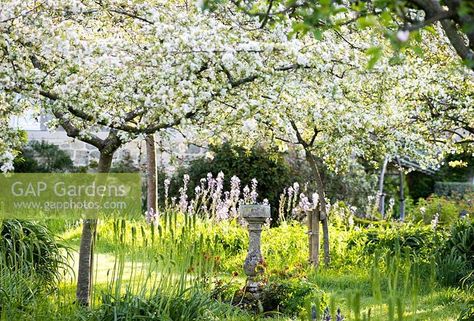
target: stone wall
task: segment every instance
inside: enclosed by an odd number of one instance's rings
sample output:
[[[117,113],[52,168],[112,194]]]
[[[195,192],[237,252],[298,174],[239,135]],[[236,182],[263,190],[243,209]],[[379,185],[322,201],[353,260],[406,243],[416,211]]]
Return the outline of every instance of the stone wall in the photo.
[[[62,150],[69,154],[75,166],[88,166],[98,161],[99,153],[95,147],[79,140],[68,137],[64,131],[60,130],[53,132],[42,130],[32,130],[27,131],[29,140],[36,141],[44,141],[58,146]],[[177,167],[197,158],[202,156],[206,153],[207,149],[193,145],[185,145],[184,141],[181,135],[169,132],[170,139],[165,142],[161,142],[157,139],[156,147],[157,155],[157,165],[161,167],[168,172],[173,172]],[[135,140],[121,147],[115,154],[114,159],[114,163],[129,159],[135,167],[143,168],[146,157],[145,142],[142,140]],[[106,132],[97,134],[105,137]]]

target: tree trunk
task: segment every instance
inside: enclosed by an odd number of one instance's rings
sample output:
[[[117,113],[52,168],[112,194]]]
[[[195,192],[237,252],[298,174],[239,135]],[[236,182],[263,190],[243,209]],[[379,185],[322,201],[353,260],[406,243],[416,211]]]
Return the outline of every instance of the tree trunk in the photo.
[[[320,238],[320,227],[319,212],[319,208],[315,208],[314,210],[310,212],[308,216],[309,220],[309,239],[310,257],[310,261],[314,267],[319,267]]]
[[[77,287],[76,294],[77,303],[84,306],[88,306],[90,302],[91,291],[92,287],[93,263],[93,248],[96,230],[97,219],[85,219],[83,225],[79,254]],[[105,152],[101,151],[99,160],[98,169],[98,173],[108,173],[111,167],[113,155],[114,152]]]
[[[80,305],[85,306],[89,306],[89,299],[92,285],[92,281],[93,251],[93,242],[95,227],[96,220],[90,219],[86,219],[83,223],[82,233],[81,238],[79,256],[79,261],[77,286],[76,295],[77,301]]]
[[[156,185],[157,187],[156,176],[156,160],[155,143],[154,134],[150,134],[145,139],[146,143],[147,171],[147,211],[148,215],[152,215],[156,212],[157,208],[157,192]]]
[[[320,173],[314,156],[311,151],[306,148],[305,149],[306,158],[309,164],[314,176],[317,188],[317,191],[319,199],[319,219],[323,224],[324,261],[326,266],[330,264],[329,239],[329,235],[326,209],[325,190],[324,184]]]
[[[317,188],[318,197],[319,197],[320,216],[320,220],[324,220],[326,218],[327,212],[326,214],[326,209],[325,190],[323,181],[321,176],[314,156],[310,151],[306,150],[305,152],[306,154],[306,158],[309,163],[314,176]]]

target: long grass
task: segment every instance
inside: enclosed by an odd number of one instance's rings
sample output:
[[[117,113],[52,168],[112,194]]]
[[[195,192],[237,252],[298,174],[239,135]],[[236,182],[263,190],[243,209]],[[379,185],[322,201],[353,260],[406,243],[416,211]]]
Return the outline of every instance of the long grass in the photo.
[[[39,273],[41,269],[28,267],[28,274],[17,268],[0,270],[1,319],[6,320],[248,320],[269,319],[270,312],[255,313],[232,306],[232,295],[246,282],[241,267],[246,254],[248,238],[246,229],[235,220],[215,221],[169,210],[152,224],[141,221],[111,220],[100,222],[96,242],[94,288],[91,309],[84,309],[74,304],[74,274],[61,274],[59,283],[45,291],[37,284],[43,279]],[[435,266],[425,259],[403,253],[408,249],[390,245],[390,251],[373,251],[370,255],[360,246],[347,247],[346,242],[353,242],[353,232],[333,226],[330,231],[336,246],[332,244],[333,249],[341,248],[345,250],[334,253],[335,261],[331,268],[312,269],[306,261],[307,244],[304,224],[288,221],[275,228],[264,228],[262,236],[262,248],[266,262],[265,277],[280,293],[269,292],[269,296],[282,297],[280,282],[291,282],[292,289],[289,294],[298,296],[309,288],[315,292],[300,300],[309,300],[302,305],[302,310],[292,316],[272,311],[272,320],[311,320],[316,306],[319,319],[326,310],[334,321],[339,307],[346,320],[455,320],[474,300],[474,296],[469,289],[444,287],[439,284]],[[70,246],[76,247],[80,234],[79,226],[73,224],[61,235]],[[285,297],[287,305],[300,299]],[[20,260],[36,257],[26,253]],[[344,264],[344,255],[350,263]]]

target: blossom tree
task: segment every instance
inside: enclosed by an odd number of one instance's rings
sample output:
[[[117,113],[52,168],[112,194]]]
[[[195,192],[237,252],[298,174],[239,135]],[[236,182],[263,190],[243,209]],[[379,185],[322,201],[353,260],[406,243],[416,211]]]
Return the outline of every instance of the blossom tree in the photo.
[[[28,108],[53,115],[50,127],[61,126],[69,136],[95,146],[100,151],[99,172],[108,172],[116,150],[126,142],[171,128],[179,129],[203,139],[237,139],[247,145],[264,137],[281,148],[293,143],[301,148],[312,169],[318,189],[320,205],[314,221],[322,219],[325,237],[326,261],[329,261],[325,188],[318,172],[321,162],[335,171],[344,171],[353,157],[369,158],[386,152],[420,155],[419,150],[428,150],[424,137],[428,130],[425,126],[410,128],[408,120],[410,115],[403,105],[403,92],[396,84],[406,75],[389,68],[388,62],[372,70],[361,68],[371,61],[359,48],[371,41],[346,31],[342,38],[336,33],[325,35],[325,41],[317,42],[296,37],[288,39],[289,26],[281,24],[270,30],[259,30],[260,21],[232,11],[231,7],[224,7],[212,12],[202,12],[182,1],[78,1],[27,1],[9,0],[4,3],[0,12],[0,44],[1,48],[0,76],[2,115],[1,121]],[[85,220],[81,239],[77,294],[79,303],[87,304],[91,288],[92,246],[96,221]],[[5,150],[16,146],[5,139],[0,145]],[[98,128],[106,128],[108,132],[105,137],[98,134]],[[422,161],[433,159],[426,154]]]
[[[202,12],[184,2],[136,1],[25,1],[11,0],[4,3],[0,12],[1,55],[0,68],[1,103],[10,111],[3,114],[2,122],[13,114],[29,109],[54,115],[49,127],[61,126],[69,136],[95,146],[100,152],[98,171],[104,173],[109,172],[115,151],[126,142],[170,128],[182,129],[203,124],[210,118],[220,114],[221,108],[229,97],[233,100],[252,83],[256,88],[275,70],[296,66],[297,51],[279,43],[281,35],[247,28],[248,19],[224,10],[212,13]],[[81,239],[77,295],[79,303],[87,305],[91,288],[92,262],[92,249],[96,220],[85,220]],[[105,137],[99,134],[99,128],[108,130]],[[0,147],[7,149],[16,145],[3,143]],[[243,102],[248,96],[242,95]]]
[[[446,142],[450,142],[450,153],[472,151],[474,148],[474,107],[473,103],[474,95],[474,75],[464,72],[462,73],[451,70],[450,77],[442,78],[434,76],[437,73],[432,73],[431,77],[427,77],[424,82],[416,83],[413,88],[417,93],[416,97],[418,101],[417,106],[414,110],[413,117],[417,123],[421,123],[428,124],[433,132],[437,132],[436,139]]]
[[[446,39],[459,57],[472,69],[474,69],[474,6],[470,0],[443,0],[369,1],[347,1],[343,0],[335,1],[312,1],[308,0],[296,1],[272,0],[268,1],[256,0],[252,1],[230,0],[240,10],[252,16],[258,17],[261,21],[260,27],[286,21],[290,19],[294,21],[293,27],[294,31],[313,32],[318,38],[326,30],[332,29],[337,31],[341,26],[351,25],[360,30],[370,26],[376,26],[381,28],[386,37],[391,40],[392,46],[397,49],[409,46],[417,50],[421,49],[417,42],[409,42],[410,37],[418,38],[422,29],[434,30],[432,26],[439,26],[443,29],[436,31],[437,39],[430,40],[435,43],[440,39]],[[203,1],[203,6],[212,8],[223,1]],[[377,55],[381,52],[375,47],[367,53],[371,55]]]
[[[398,53],[396,60],[392,59],[393,52],[382,56],[380,63],[369,69],[365,68],[371,59],[361,48],[370,46],[374,35],[368,34],[364,37],[346,27],[336,32],[327,32],[320,41],[309,37],[295,37],[286,39],[299,54],[296,66],[286,62],[286,66],[275,70],[271,78],[262,85],[246,91],[246,102],[242,103],[238,96],[234,102],[229,98],[225,103],[229,107],[214,126],[209,126],[208,133],[216,139],[233,140],[247,146],[254,144],[271,144],[283,150],[293,145],[301,151],[311,168],[318,196],[307,209],[316,208],[309,218],[313,232],[318,232],[320,220],[323,227],[325,262],[329,263],[327,202],[325,196],[326,187],[320,173],[322,165],[337,173],[344,173],[355,159],[364,159],[377,165],[387,155],[394,157],[402,155],[415,161],[423,167],[436,167],[445,151],[450,149],[453,142],[442,131],[435,129],[430,121],[424,122],[417,118],[426,106],[424,93],[429,94],[429,90],[421,79],[438,79],[443,75],[445,80],[438,85],[440,90],[456,84],[459,79],[467,76],[467,69],[452,57],[452,49],[443,42],[437,42],[436,50],[431,51],[428,58],[440,59],[444,62],[434,69],[417,55],[410,52]],[[310,238],[310,247],[314,248],[310,259],[317,266],[319,262],[318,242],[316,234]],[[219,123],[226,123],[225,127],[218,127]],[[277,32],[285,33],[284,28],[280,28]],[[378,38],[379,43],[384,43],[383,38]]]

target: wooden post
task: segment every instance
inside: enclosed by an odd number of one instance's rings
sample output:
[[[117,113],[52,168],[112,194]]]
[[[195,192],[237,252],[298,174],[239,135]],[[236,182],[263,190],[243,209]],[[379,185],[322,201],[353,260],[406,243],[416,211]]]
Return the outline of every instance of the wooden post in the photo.
[[[324,263],[326,267],[328,267],[330,263],[330,256],[329,237],[328,217],[326,215],[325,219],[321,220],[323,233],[323,241],[324,259]]]
[[[400,189],[400,214],[399,212],[400,217],[400,221],[404,221],[405,215],[405,203],[404,184],[404,172],[402,167],[400,158],[398,156],[397,159],[399,167]]]
[[[308,211],[307,214],[307,218],[308,238],[308,247],[309,251],[308,256],[308,261],[312,264],[313,264],[313,260],[312,259],[313,255],[312,236],[313,233],[312,228],[313,224],[312,223],[313,217],[313,213],[312,211]]]
[[[312,217],[311,221],[311,225],[310,244],[311,251],[310,255],[310,259],[312,263],[315,267],[319,267],[319,262],[320,240],[320,223],[319,210],[319,206],[315,206],[317,207],[312,211],[310,216]]]
[[[146,141],[147,167],[147,211],[149,216],[154,217],[157,210],[157,188],[156,173],[157,169],[156,166],[156,162],[155,143],[154,134],[149,134],[151,135],[146,136],[145,143]]]
[[[379,201],[378,199],[379,205],[379,209],[378,209],[382,216],[382,218],[385,218],[385,197],[386,195],[383,188],[384,186],[384,180],[385,174],[389,159],[388,156],[385,156],[379,179],[379,189],[378,193]]]

